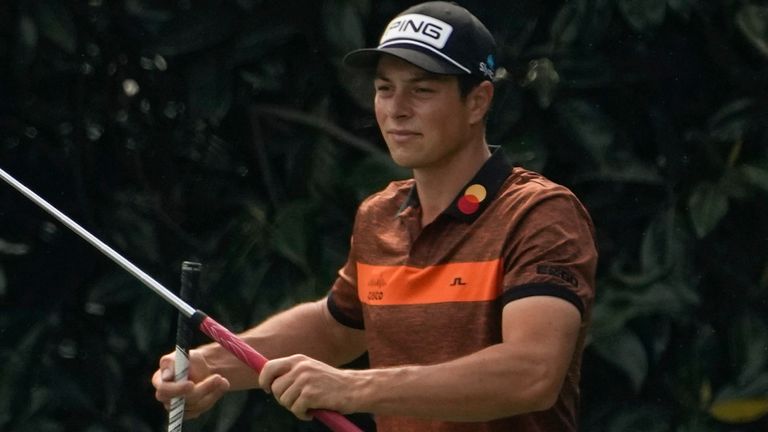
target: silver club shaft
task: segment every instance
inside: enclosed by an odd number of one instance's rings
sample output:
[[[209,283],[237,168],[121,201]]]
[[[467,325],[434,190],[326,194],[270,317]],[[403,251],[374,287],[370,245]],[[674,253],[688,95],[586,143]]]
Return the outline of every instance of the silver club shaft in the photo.
[[[13,187],[67,227],[138,279],[172,305],[187,317],[191,317],[196,310],[186,303],[154,279],[106,244],[93,235],[67,216],[34,192],[18,181],[4,170],[0,169],[0,178]]]

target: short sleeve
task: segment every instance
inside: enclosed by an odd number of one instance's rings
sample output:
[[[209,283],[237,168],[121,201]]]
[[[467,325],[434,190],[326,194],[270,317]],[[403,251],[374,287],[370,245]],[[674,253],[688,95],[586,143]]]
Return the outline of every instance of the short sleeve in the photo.
[[[330,291],[327,300],[327,305],[332,316],[340,323],[351,328],[360,329],[364,328],[362,308],[357,292],[357,276],[356,263],[353,257],[353,253],[351,251],[345,265],[339,270],[337,278]]]
[[[585,208],[567,188],[556,185],[533,190],[516,210],[516,214],[506,251],[502,300],[504,304],[525,297],[543,295],[559,297],[573,304],[585,319],[593,304],[597,251],[591,218]]]

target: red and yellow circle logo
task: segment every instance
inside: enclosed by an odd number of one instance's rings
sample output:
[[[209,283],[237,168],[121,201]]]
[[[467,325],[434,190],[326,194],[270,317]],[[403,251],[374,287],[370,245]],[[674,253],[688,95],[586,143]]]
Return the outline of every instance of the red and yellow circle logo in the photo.
[[[474,214],[479,208],[481,202],[485,200],[487,193],[486,188],[479,184],[473,184],[466,189],[464,194],[458,201],[458,207],[461,212],[468,215]]]

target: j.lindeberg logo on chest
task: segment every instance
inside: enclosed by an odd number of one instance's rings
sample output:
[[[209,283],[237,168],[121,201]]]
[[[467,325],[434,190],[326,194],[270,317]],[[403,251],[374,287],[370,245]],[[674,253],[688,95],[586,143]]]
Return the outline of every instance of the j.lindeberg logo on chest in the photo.
[[[463,286],[468,284],[461,278],[463,277],[455,277],[452,282],[449,286]]]
[[[448,40],[453,30],[452,26],[440,20],[427,16],[419,14],[408,14],[397,17],[390,22],[380,41],[380,45],[395,39],[410,39],[425,43],[438,49],[442,49]]]

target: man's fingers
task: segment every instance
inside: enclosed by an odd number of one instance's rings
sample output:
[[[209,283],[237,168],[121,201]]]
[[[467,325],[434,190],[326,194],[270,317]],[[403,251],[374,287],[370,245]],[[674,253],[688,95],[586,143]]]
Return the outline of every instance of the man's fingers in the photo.
[[[212,407],[228,390],[230,386],[229,381],[219,375],[213,375],[198,384],[186,395],[185,410],[185,416],[191,419],[198,416]]]
[[[164,383],[174,381],[174,376],[175,364],[174,357],[170,354],[161,357],[159,364],[159,368],[153,375],[151,379],[152,385],[158,390],[165,385]],[[162,400],[158,398],[158,400]]]
[[[174,353],[170,353],[165,355],[160,358],[159,363],[159,369],[169,369],[173,370],[174,369],[175,361],[175,351]]]
[[[278,396],[282,391],[284,389],[277,388],[273,388],[274,382],[280,376],[290,371],[292,367],[291,358],[280,358],[282,359],[271,360],[266,363],[259,374],[259,385],[265,392],[270,393],[275,392]]]
[[[161,373],[161,377],[163,381],[173,381],[174,379],[175,371],[172,369],[168,367],[169,368],[164,368],[160,370]]]
[[[303,372],[308,366],[306,356],[296,355],[290,357],[273,360],[268,362],[260,372],[259,381],[261,388],[268,392],[271,392],[279,403],[294,413],[299,419],[306,420],[311,420],[311,416],[307,415],[308,406],[306,405],[308,401],[307,398],[303,397],[303,392],[307,391],[306,384],[306,377]]]
[[[181,397],[185,398],[185,417],[190,419],[198,416],[212,407],[230,388],[230,381],[219,375],[212,375],[202,355],[196,350],[191,350],[188,379],[175,382],[175,352],[164,355],[158,362],[159,366],[151,378],[152,384],[156,390],[155,395],[156,399],[162,403],[167,410],[169,409],[173,398]]]
[[[186,380],[177,382],[164,380],[161,376],[162,372],[158,370],[153,377],[153,385],[156,389],[155,396],[157,400],[164,403],[167,406],[172,398],[182,396],[187,396],[194,390],[195,386],[193,382]]]
[[[287,387],[280,395],[278,400],[280,404],[288,409],[298,418],[306,421],[311,420],[312,417],[307,414],[308,407],[303,403],[301,403],[302,399],[301,400],[302,386],[294,384]]]

